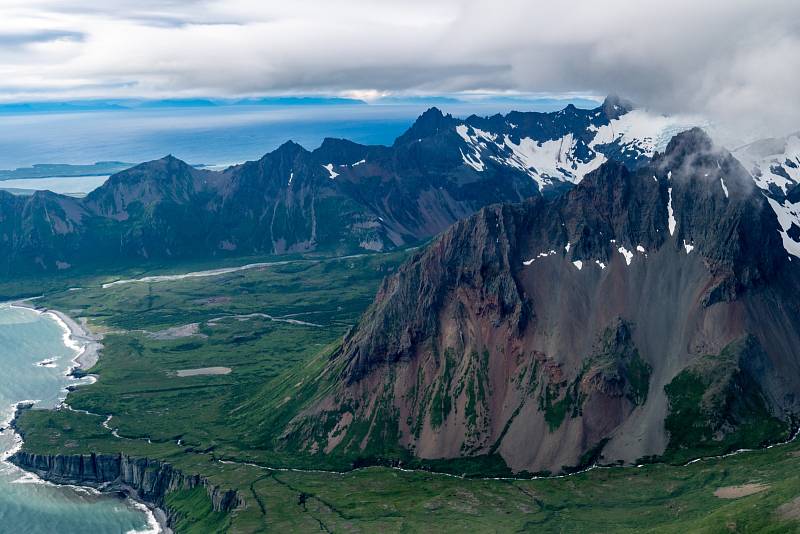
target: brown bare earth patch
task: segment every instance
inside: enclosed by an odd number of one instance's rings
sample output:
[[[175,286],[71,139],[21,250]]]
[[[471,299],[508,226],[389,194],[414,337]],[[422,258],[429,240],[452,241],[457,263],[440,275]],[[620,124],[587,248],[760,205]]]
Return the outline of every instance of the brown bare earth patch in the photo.
[[[475,495],[466,490],[460,489],[456,491],[456,499],[448,502],[448,507],[456,512],[469,515],[477,515],[479,514],[478,510],[479,502]]]
[[[199,333],[199,323],[192,323],[190,324],[168,328],[167,329],[155,332],[148,332],[147,334],[150,338],[160,340],[172,340],[195,336],[206,338],[207,336]]]
[[[787,520],[800,520],[800,495],[790,501],[783,504],[778,507],[776,511],[777,515],[782,519]]]
[[[714,493],[716,497],[724,499],[735,499],[751,495],[765,490],[769,488],[769,485],[760,483],[752,483],[736,486],[730,486],[718,488]]]

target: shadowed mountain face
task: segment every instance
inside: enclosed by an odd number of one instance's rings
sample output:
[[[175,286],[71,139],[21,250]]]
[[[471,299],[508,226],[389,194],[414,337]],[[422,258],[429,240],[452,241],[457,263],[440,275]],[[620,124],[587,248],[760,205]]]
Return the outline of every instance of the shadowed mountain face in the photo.
[[[800,257],[800,132],[781,138],[764,139],[737,149],[734,154],[750,172],[756,184],[768,194],[771,206],[778,216],[781,227],[781,233],[785,248],[794,255]]]
[[[113,175],[107,183],[81,200],[44,192],[23,199],[0,191],[0,271],[4,276],[103,267],[112,268],[139,262],[313,251],[332,253],[387,249],[425,240],[488,204],[519,201],[543,193],[555,194],[610,158],[634,169],[648,161],[655,145],[652,137],[627,135],[630,126],[643,120],[620,99],[610,98],[595,110],[583,110],[570,106],[556,113],[523,113],[456,119],[433,108],[424,113],[391,147],[360,145],[346,140],[326,139],[318,149],[310,152],[290,141],[260,159],[217,172],[196,169],[170,156]]]
[[[703,132],[696,129],[677,135],[662,154],[634,170],[609,161],[563,195],[550,198],[538,196],[521,203],[488,207],[456,224],[384,282],[374,302],[333,359],[328,370],[337,386],[294,419],[283,436],[306,450],[357,454],[361,450],[403,448],[422,458],[499,455],[513,471],[557,471],[593,462],[635,462],[643,457],[660,456],[677,459],[758,443],[785,435],[791,416],[800,412],[800,307],[795,296],[800,288],[800,267],[784,250],[777,216],[746,170],[730,154],[714,147]]]

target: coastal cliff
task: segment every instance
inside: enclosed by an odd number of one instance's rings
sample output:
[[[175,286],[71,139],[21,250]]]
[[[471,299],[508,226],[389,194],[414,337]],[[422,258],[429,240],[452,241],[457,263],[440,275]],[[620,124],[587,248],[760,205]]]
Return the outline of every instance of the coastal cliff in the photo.
[[[133,458],[123,454],[45,455],[19,451],[9,459],[14,464],[37,475],[43,479],[58,484],[70,484],[92,487],[104,491],[119,490],[129,492],[136,498],[160,508],[166,512],[168,525],[173,525],[179,518],[169,507],[166,502],[166,497],[171,491],[188,490],[201,486],[205,488],[215,512],[228,512],[245,507],[245,501],[237,491],[230,489],[224,489],[211,483],[204,477],[197,475],[186,475],[168,463],[145,458]]]

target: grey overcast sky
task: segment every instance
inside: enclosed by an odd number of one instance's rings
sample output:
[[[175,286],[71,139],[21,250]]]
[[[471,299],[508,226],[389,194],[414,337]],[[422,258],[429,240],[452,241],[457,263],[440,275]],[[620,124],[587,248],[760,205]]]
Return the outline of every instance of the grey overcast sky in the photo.
[[[4,101],[134,97],[232,97],[277,94],[324,94],[370,98],[391,95],[474,93],[524,93],[598,95],[615,92],[655,111],[701,113],[715,120],[749,128],[767,126],[776,134],[800,129],[800,89],[800,2],[796,0],[547,0],[369,0],[95,0],[0,0],[0,99]]]

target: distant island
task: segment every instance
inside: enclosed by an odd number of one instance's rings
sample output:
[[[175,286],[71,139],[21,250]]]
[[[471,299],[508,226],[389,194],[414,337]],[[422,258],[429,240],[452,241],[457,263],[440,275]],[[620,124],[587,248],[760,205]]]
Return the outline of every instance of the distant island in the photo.
[[[19,179],[25,179],[46,178],[59,176],[64,177],[89,176],[100,176],[113,174],[128,169],[135,164],[115,161],[102,161],[91,164],[76,165],[66,164],[36,164],[30,167],[24,167],[11,170],[0,170],[0,181]]]

